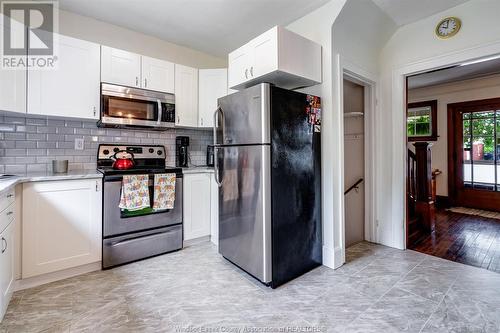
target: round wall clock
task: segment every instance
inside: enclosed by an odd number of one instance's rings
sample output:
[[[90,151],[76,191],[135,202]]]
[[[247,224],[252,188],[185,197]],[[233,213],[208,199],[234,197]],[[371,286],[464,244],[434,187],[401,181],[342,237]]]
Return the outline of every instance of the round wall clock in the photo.
[[[436,35],[440,38],[444,39],[449,38],[457,34],[461,27],[461,21],[459,18],[455,17],[447,17],[440,21],[437,25],[435,31]]]

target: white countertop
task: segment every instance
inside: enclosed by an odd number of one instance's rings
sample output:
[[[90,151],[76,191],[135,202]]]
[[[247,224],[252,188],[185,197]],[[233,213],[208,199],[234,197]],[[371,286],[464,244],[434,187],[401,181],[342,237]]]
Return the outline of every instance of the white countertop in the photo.
[[[194,167],[182,168],[182,169],[183,174],[187,174],[206,173],[214,173],[214,168],[212,167],[204,166],[200,166],[198,167]]]
[[[1,179],[0,180],[0,193],[9,189],[17,184],[27,182],[47,181],[60,180],[87,179],[100,178],[104,175],[96,170],[76,170],[65,173],[31,173],[24,175],[15,175],[17,176]]]

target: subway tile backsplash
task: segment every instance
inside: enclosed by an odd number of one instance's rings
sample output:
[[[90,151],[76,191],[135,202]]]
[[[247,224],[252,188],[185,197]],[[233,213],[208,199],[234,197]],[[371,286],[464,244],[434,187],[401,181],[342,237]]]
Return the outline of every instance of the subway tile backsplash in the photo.
[[[96,168],[96,155],[98,145],[102,143],[131,144],[149,144],[164,145],[167,151],[166,162],[168,166],[175,166],[175,137],[181,135],[190,137],[190,151],[191,165],[206,165],[206,146],[212,143],[212,132],[208,130],[178,129],[171,129],[164,131],[130,130],[107,128],[97,128],[96,121],[86,120],[64,120],[56,117],[26,116],[13,116],[9,114],[0,114],[0,173],[15,174],[20,174],[42,172],[50,172],[52,159],[69,159],[69,170],[90,170]],[[75,150],[74,138],[84,138],[84,150]]]

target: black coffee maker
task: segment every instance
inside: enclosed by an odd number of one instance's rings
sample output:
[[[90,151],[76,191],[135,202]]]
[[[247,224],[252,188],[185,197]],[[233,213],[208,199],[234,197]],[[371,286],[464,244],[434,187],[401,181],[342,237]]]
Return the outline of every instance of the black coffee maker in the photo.
[[[189,137],[185,136],[177,136],[176,139],[176,167],[188,167],[188,155]]]

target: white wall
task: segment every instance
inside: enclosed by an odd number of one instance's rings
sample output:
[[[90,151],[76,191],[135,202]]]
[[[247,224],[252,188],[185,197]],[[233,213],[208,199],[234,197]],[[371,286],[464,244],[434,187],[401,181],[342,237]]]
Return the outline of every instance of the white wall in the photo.
[[[342,265],[342,256],[339,239],[341,218],[338,194],[333,191],[337,186],[337,193],[341,179],[339,173],[334,171],[339,162],[335,159],[340,155],[340,148],[338,144],[341,140],[341,133],[335,130],[335,125],[339,120],[339,115],[333,113],[332,83],[333,79],[332,56],[332,42],[331,29],[334,22],[344,5],[346,0],[331,0],[330,2],[287,26],[289,30],[293,31],[322,45],[322,84],[303,90],[309,93],[317,95],[322,98],[322,208],[323,234],[323,265],[334,268]]]
[[[211,55],[189,48],[175,44],[150,36],[88,17],[61,10],[59,12],[59,31],[61,34],[129,51],[181,64],[198,68],[216,68],[227,67],[227,58],[221,58]]]
[[[408,102],[415,102],[433,100],[438,100],[437,118],[438,132],[438,139],[433,145],[431,149],[432,155],[432,169],[439,169],[443,171],[442,175],[437,176],[437,195],[444,196],[448,196],[448,156],[447,137],[448,133],[447,128],[447,104],[454,103],[500,97],[500,75],[492,76],[433,86],[414,89],[408,91]]]
[[[378,206],[380,243],[404,249],[405,193],[405,156],[406,150],[405,127],[405,108],[404,75],[421,72],[478,57],[500,53],[500,21],[497,16],[500,11],[500,0],[474,0],[405,26],[398,29],[383,49],[380,57],[381,79],[380,111],[383,122],[379,122],[377,146],[377,154],[381,157],[376,161],[379,172],[377,179],[378,185],[378,195],[383,198]],[[463,24],[461,31],[453,38],[446,40],[438,39],[434,34],[435,25],[443,18],[449,16],[458,16]]]
[[[344,188],[343,169],[343,137],[342,72],[341,65],[338,59],[342,58],[347,63],[358,68],[376,81],[379,52],[390,35],[390,30],[395,28],[391,20],[370,1],[362,0],[333,0],[322,7],[292,23],[287,28],[322,45],[323,81],[321,85],[305,89],[305,91],[322,97],[323,118],[322,123],[322,149],[323,245],[324,264],[330,267],[338,267],[343,264],[344,239],[343,192]],[[334,36],[337,30],[342,32]],[[367,19],[359,19],[360,16]]]

